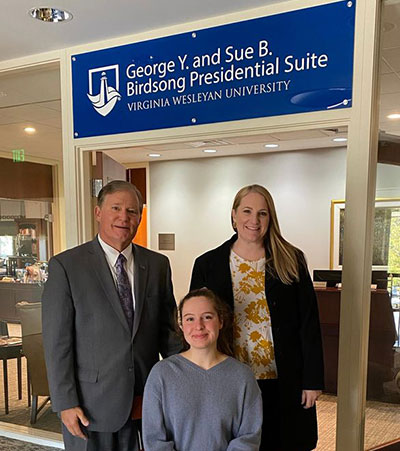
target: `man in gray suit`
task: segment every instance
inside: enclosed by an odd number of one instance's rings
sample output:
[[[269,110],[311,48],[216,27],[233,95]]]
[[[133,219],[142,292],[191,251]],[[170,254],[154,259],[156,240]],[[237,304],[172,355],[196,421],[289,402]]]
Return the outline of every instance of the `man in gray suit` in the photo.
[[[137,449],[137,434],[136,423],[131,417],[132,408],[142,394],[145,382],[152,367],[159,359],[159,353],[165,357],[179,352],[181,344],[174,332],[173,320],[176,306],[172,290],[170,266],[167,257],[131,243],[140,223],[143,204],[141,194],[134,185],[123,181],[113,181],[106,185],[99,194],[95,214],[99,227],[99,234],[94,240],[64,252],[52,258],[49,264],[49,278],[45,285],[42,301],[43,336],[48,376],[53,410],[60,413],[66,450],[81,451],[132,451]]]

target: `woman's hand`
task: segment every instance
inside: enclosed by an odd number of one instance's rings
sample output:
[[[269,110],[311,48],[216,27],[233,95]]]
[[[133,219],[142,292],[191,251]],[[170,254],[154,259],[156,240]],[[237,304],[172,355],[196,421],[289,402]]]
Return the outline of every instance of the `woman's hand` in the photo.
[[[307,409],[314,406],[316,401],[321,394],[322,392],[319,390],[303,390],[302,393],[302,399],[301,403],[303,407],[303,408]]]

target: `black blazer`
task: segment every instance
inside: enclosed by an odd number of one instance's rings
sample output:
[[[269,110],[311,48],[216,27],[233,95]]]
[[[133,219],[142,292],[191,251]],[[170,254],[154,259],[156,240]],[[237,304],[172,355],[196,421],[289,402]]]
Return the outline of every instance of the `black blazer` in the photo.
[[[317,302],[312,282],[302,254],[300,260],[300,281],[287,285],[266,273],[265,286],[266,297],[270,312],[275,354],[278,376],[280,398],[288,427],[294,433],[293,422],[298,422],[296,428],[301,435],[310,436],[301,438],[301,443],[310,443],[310,450],[316,440],[316,420],[315,409],[303,409],[300,405],[302,389],[319,390],[323,388],[324,376],[322,345]],[[229,261],[231,247],[237,238],[236,234],[220,246],[198,257],[195,262],[192,274],[190,289],[206,287],[212,290],[233,309],[234,303]],[[310,423],[310,428],[303,423]]]

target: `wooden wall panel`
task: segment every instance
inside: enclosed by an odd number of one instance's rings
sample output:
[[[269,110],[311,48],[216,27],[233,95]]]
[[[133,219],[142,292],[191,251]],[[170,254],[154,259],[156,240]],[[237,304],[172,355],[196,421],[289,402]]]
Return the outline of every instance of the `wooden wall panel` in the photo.
[[[132,169],[128,169],[127,172],[127,180],[134,184],[139,190],[141,192],[143,199],[144,204],[146,204],[146,169],[144,168],[136,168]]]
[[[53,166],[28,162],[15,162],[11,159],[4,158],[0,158],[0,197],[14,199],[31,199],[52,200],[53,196],[52,167]]]

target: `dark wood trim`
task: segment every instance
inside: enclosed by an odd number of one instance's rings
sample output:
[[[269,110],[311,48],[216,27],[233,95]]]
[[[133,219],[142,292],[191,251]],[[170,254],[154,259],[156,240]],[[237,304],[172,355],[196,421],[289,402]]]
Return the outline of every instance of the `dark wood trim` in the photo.
[[[127,172],[127,180],[133,184],[138,188],[142,195],[143,199],[143,203],[146,204],[146,168],[134,168],[132,169],[128,169]]]
[[[11,199],[31,199],[52,201],[53,197],[53,181],[52,166],[43,164],[27,162],[15,162],[11,159],[4,158],[0,158],[0,178],[1,182],[0,197]]]
[[[366,451],[400,451],[400,438],[393,441],[391,441],[373,448],[370,448]]]

